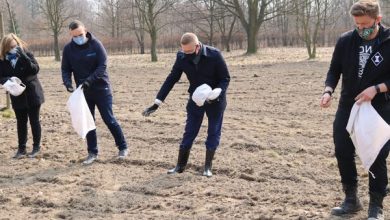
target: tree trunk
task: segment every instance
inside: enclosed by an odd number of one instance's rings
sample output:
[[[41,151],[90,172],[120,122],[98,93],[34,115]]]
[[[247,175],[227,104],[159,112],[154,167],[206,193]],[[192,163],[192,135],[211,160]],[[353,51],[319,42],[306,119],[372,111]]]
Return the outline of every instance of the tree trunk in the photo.
[[[232,38],[234,26],[235,26],[236,18],[237,17],[234,17],[229,29],[229,31],[226,41],[226,51],[229,52],[231,51],[230,47],[230,43]]]
[[[223,52],[226,48],[226,38],[222,33],[221,35],[221,49]]]
[[[257,29],[255,28],[249,28],[247,31],[247,54],[253,54],[257,53]]]
[[[311,54],[310,59],[315,59],[316,57],[316,45],[313,45],[312,53]]]
[[[141,42],[140,45],[140,54],[145,54],[145,46],[144,42]]]
[[[4,28],[3,15],[1,11],[0,14],[0,36],[2,39],[5,35]],[[10,109],[11,106],[10,101],[10,96],[8,92],[6,92],[6,105],[5,109]]]
[[[55,61],[59,61],[61,60],[60,55],[59,44],[58,37],[58,33],[54,33],[54,47],[55,57]]]
[[[154,28],[153,31],[152,29],[150,33],[151,41],[151,60],[152,62],[156,62],[158,61],[157,54],[157,49],[156,51],[157,43],[157,32]]]
[[[139,41],[140,47],[140,52],[141,54],[145,54],[145,34],[144,30],[141,30],[140,35],[140,43]]]
[[[115,38],[115,21],[116,20],[112,19],[111,24],[111,37],[114,38]]]
[[[214,6],[211,6],[210,11],[210,30],[209,41],[209,45],[212,45],[213,47],[214,35]]]
[[[6,0],[7,7],[8,9],[9,15],[11,22],[12,26],[12,30],[14,34],[18,34],[16,32],[16,28],[13,14],[12,14],[10,6],[8,0]]]
[[[117,17],[116,20],[116,36],[117,38],[121,37],[120,30],[121,23],[119,19],[119,17]],[[117,16],[119,16],[118,14]]]

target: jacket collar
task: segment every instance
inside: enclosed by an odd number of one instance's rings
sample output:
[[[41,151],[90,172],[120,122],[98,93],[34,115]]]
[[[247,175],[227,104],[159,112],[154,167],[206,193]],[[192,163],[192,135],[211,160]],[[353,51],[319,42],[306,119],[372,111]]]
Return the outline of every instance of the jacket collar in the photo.
[[[200,42],[201,50],[200,49],[200,54],[207,57],[208,56],[207,49],[208,46],[203,44]]]

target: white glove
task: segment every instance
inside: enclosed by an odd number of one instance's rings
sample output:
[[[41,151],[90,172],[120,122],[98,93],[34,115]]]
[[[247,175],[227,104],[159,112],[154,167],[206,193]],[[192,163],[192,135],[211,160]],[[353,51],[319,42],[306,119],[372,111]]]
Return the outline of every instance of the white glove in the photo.
[[[212,90],[209,94],[207,98],[207,100],[213,100],[217,99],[220,95],[222,91],[222,89],[220,88],[216,88]]]

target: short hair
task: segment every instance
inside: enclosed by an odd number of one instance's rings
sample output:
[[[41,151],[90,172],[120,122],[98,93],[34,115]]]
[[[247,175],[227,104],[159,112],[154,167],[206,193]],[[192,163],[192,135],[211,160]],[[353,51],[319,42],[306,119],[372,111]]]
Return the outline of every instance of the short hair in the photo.
[[[368,16],[375,19],[380,15],[380,6],[378,0],[359,0],[359,1],[353,4],[350,10],[350,14],[353,16],[357,17],[364,16]]]
[[[198,44],[199,42],[198,38],[197,37],[194,33],[188,33],[190,32],[183,34],[181,38],[181,45],[187,45],[191,43],[193,43]]]
[[[83,23],[82,22],[78,20],[76,20],[72,21],[69,25],[69,29],[71,30],[74,30],[80,27],[85,27]]]

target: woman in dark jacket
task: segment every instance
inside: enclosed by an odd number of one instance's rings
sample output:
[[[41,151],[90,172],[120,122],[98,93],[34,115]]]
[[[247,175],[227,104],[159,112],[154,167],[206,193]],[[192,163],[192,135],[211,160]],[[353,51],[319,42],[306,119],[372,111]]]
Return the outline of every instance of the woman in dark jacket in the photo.
[[[27,123],[29,119],[33,137],[33,149],[29,157],[35,157],[40,152],[41,130],[39,115],[41,105],[44,101],[43,89],[38,79],[37,75],[39,71],[39,66],[32,53],[27,50],[27,44],[16,36],[15,34],[9,34],[1,40],[0,59],[0,83],[3,84],[11,77],[18,77],[26,86],[25,92],[18,96],[11,96],[12,108],[13,106],[17,121],[18,143],[18,150],[14,157],[16,160],[27,155],[26,151],[27,135]]]

